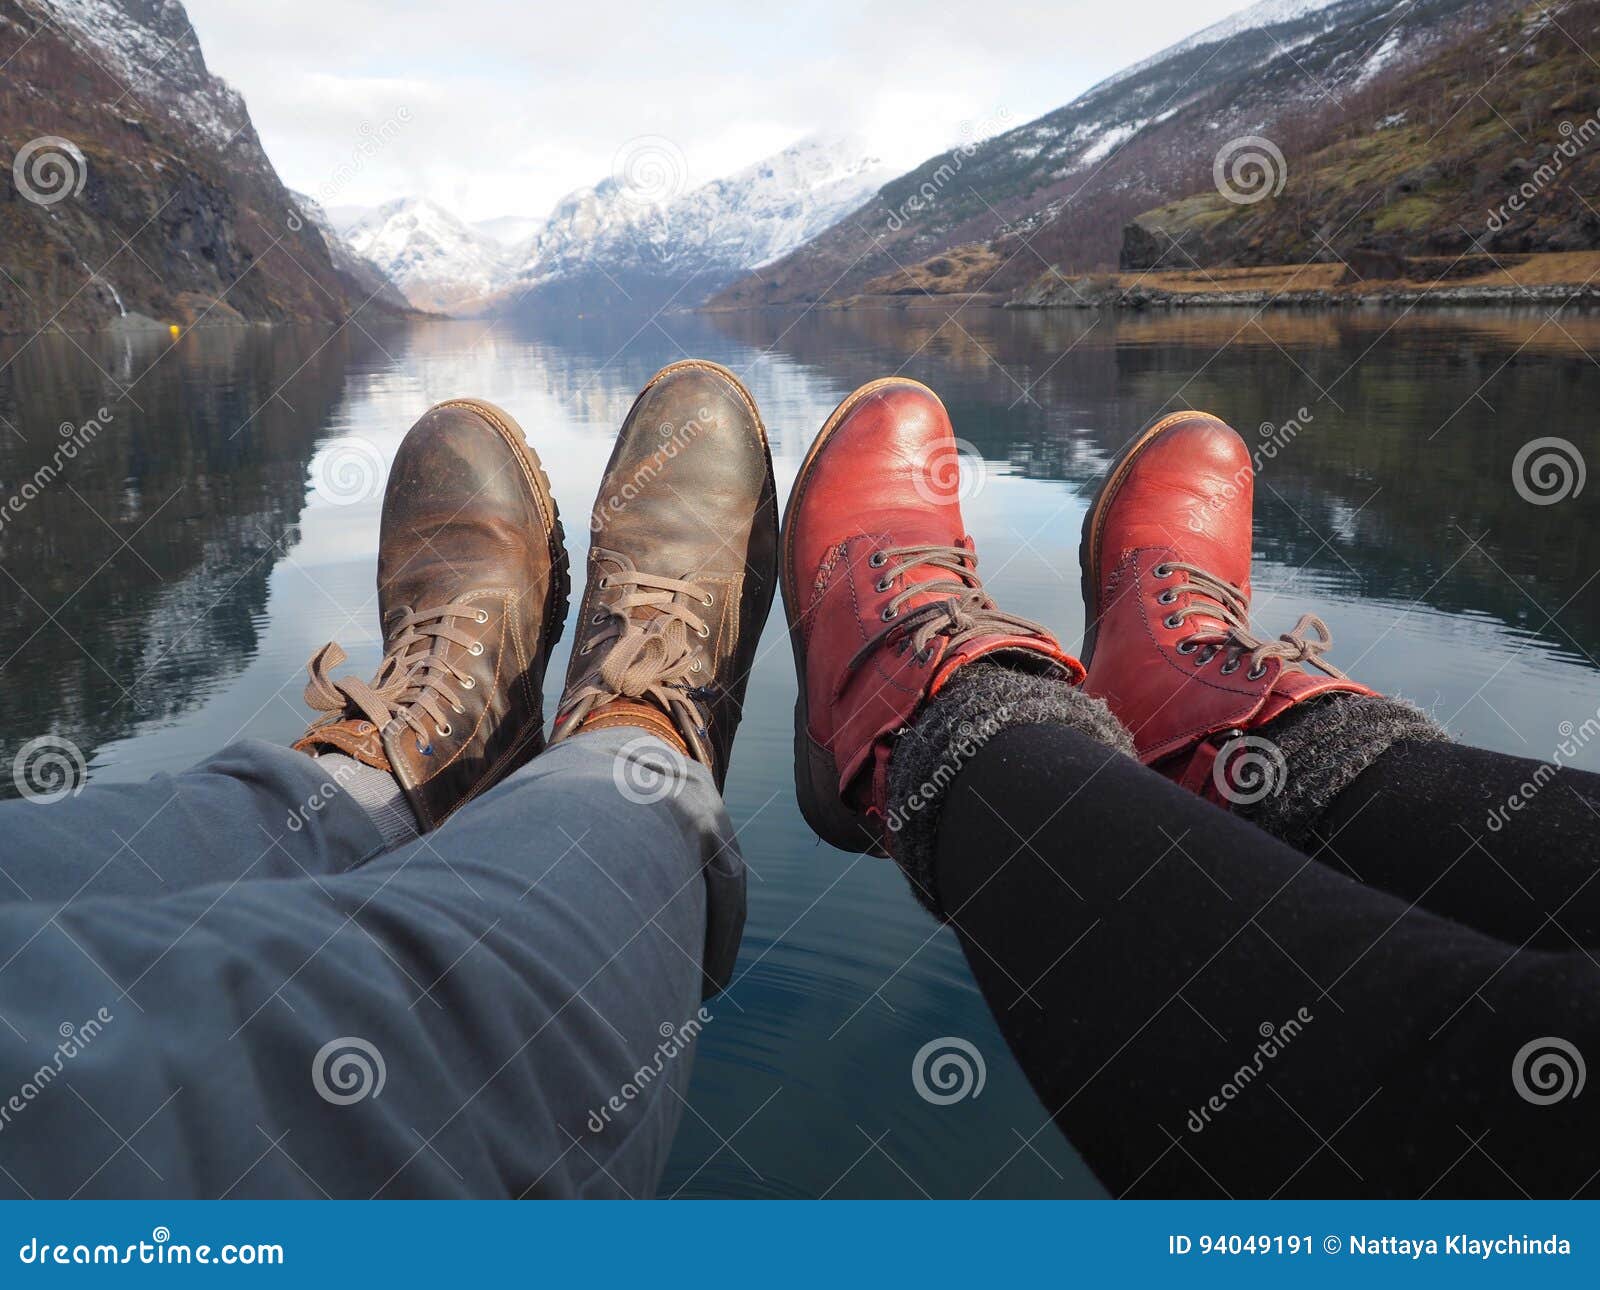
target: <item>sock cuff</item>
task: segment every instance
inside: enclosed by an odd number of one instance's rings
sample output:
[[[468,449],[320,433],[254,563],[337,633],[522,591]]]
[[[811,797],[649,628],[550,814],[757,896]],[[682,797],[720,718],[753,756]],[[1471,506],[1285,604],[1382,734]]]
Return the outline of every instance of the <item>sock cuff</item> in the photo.
[[[1133,738],[1101,700],[1060,678],[1020,672],[997,662],[978,661],[962,667],[938,696],[927,705],[896,742],[890,762],[885,822],[889,849],[906,876],[917,899],[937,917],[944,918],[936,887],[935,869],[939,816],[946,791],[964,766],[999,732],[1020,725],[1062,724],[1133,757]]]
[[[1237,805],[1234,812],[1298,848],[1305,848],[1319,819],[1341,793],[1393,745],[1401,741],[1444,742],[1450,738],[1443,728],[1418,706],[1400,698],[1334,692],[1297,705],[1256,732],[1275,745],[1284,762],[1280,790],[1255,803]]]
[[[319,766],[327,772],[334,783],[365,812],[381,836],[387,850],[417,838],[420,833],[415,815],[399,784],[393,775],[339,753],[323,753],[315,758]]]

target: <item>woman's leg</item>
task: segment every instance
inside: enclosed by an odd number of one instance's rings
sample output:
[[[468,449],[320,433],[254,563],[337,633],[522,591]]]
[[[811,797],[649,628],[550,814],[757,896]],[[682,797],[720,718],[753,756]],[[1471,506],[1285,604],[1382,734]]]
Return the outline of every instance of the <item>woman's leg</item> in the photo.
[[[1042,725],[1004,729],[975,754],[949,787],[939,817],[932,897],[957,930],[982,990],[1045,1107],[1040,1130],[1053,1119],[1116,1195],[1569,1195],[1594,1188],[1600,1175],[1600,1101],[1549,1097],[1561,1072],[1600,1052],[1600,970],[1586,953],[1550,954],[1492,939],[1339,875],[1073,728]]]
[[[1372,727],[1400,728],[1382,716],[1407,708],[1393,700],[1336,695],[1295,708],[1260,732],[1281,755],[1279,791],[1238,809],[1242,815],[1352,878],[1513,944],[1560,950],[1600,945],[1600,775],[1562,767],[1579,748],[1570,740],[1545,763],[1431,739],[1374,742]]]
[[[347,873],[199,886],[162,898],[0,906],[0,1088],[13,1097],[0,1105],[0,1194],[48,1196],[402,1196],[639,1195],[654,1188],[680,1115],[706,985],[725,982],[743,923],[743,867],[711,773],[630,727],[579,736],[547,751],[431,833]]]

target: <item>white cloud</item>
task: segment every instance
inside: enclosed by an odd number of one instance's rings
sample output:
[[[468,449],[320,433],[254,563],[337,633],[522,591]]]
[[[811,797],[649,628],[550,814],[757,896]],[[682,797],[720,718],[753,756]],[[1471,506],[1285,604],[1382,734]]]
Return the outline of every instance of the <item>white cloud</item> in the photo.
[[[269,153],[289,185],[317,194],[339,175],[337,204],[368,204],[403,195],[426,195],[470,218],[543,214],[559,196],[604,177],[622,145],[639,134],[665,135],[684,150],[691,183],[704,182],[771,153],[819,128],[863,133],[891,164],[908,168],[981,124],[989,134],[1058,107],[1100,79],[1238,8],[1236,0],[1136,0],[1117,7],[1090,0],[1043,4],[1012,0],[934,0],[916,4],[829,0],[798,6],[679,3],[670,7],[635,0],[555,5],[504,0],[452,0],[449,4],[364,0],[278,0],[271,6],[240,6],[233,0],[186,0],[209,64],[242,91]]]

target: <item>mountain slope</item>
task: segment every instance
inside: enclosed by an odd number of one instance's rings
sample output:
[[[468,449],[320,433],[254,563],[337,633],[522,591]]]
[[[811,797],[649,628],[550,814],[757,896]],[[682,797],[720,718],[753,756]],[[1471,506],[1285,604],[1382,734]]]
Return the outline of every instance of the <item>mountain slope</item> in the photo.
[[[1288,179],[1281,194],[1255,203],[1230,202],[1213,186],[1141,215],[1125,231],[1122,268],[1303,264],[1313,261],[1351,260],[1362,277],[1395,277],[1403,259],[1428,256],[1458,259],[1438,267],[1463,278],[1522,253],[1600,250],[1600,0],[1573,0],[1552,10],[1534,5],[1438,52],[1411,76],[1386,75],[1370,82],[1356,110],[1327,118],[1287,157]]]
[[[756,276],[739,281],[712,302],[716,305],[800,304],[897,289],[1013,291],[1051,264],[1082,268],[1116,263],[1123,223],[1134,215],[1201,186],[1221,145],[1239,136],[1272,132],[1322,100],[1350,93],[1376,60],[1398,69],[1413,65],[1439,45],[1505,11],[1509,0],[1267,0],[1094,87],[1061,109],[998,136],[942,154],[889,184],[831,229]],[[975,243],[984,254],[965,253],[973,271],[940,275],[907,271]]]
[[[304,221],[267,159],[240,97],[209,71],[181,3],[170,0],[0,0],[0,289],[0,332],[28,332],[49,324],[70,330],[91,330],[141,316],[165,322],[341,320],[368,295],[334,266],[322,234]]]

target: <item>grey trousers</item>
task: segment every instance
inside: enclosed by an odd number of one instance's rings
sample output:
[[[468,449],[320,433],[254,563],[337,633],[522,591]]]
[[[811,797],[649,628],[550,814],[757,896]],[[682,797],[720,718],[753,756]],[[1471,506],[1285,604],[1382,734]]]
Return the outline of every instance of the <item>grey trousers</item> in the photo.
[[[0,808],[0,1197],[645,1196],[657,1185],[684,1102],[695,1043],[712,1018],[701,1002],[727,980],[744,926],[744,869],[724,806],[708,773],[641,732],[617,729],[576,737],[549,750],[428,836],[386,852],[372,822],[307,755],[256,741],[238,742],[189,772],[128,786],[93,786],[51,805],[17,800]]]

